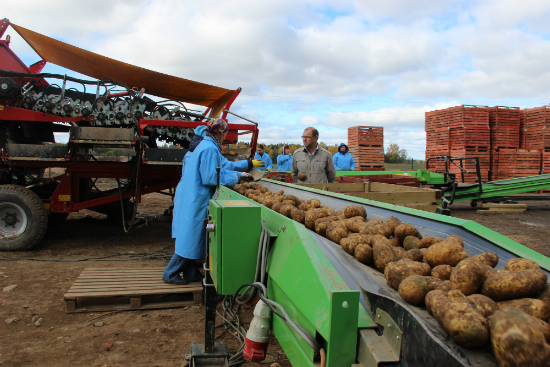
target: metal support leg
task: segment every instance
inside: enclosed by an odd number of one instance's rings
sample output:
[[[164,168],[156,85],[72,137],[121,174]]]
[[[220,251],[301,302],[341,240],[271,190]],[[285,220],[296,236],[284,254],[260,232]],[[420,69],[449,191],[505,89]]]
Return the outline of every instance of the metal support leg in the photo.
[[[208,270],[205,275],[205,284],[207,285],[205,289],[205,339],[204,352],[209,353],[214,352],[215,325],[216,307],[217,303],[216,301],[217,293],[213,285],[211,286],[207,286],[213,283],[210,273]]]

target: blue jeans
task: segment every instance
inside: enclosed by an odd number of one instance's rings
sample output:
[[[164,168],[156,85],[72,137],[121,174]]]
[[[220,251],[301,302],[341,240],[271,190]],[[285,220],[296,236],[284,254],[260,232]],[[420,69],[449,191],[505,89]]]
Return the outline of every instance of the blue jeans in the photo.
[[[174,253],[170,261],[164,271],[162,275],[162,279],[171,283],[194,282],[202,279],[202,276],[198,270],[195,265],[195,260],[182,257]],[[183,280],[180,274],[181,272],[183,276]]]

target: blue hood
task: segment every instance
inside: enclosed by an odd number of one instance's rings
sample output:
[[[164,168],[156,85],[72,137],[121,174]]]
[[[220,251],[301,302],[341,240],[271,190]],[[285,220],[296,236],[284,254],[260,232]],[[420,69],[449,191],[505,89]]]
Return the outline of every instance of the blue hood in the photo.
[[[338,146],[338,152],[340,152],[340,153],[346,155],[344,154],[348,153],[349,149],[347,145],[344,143],[340,143]],[[340,148],[343,146],[345,146],[346,150],[345,148],[345,152],[341,152],[340,150]]]
[[[189,149],[190,152],[193,152],[200,143],[204,138],[206,135],[206,126],[200,126],[195,129],[195,134],[191,140],[190,142]]]

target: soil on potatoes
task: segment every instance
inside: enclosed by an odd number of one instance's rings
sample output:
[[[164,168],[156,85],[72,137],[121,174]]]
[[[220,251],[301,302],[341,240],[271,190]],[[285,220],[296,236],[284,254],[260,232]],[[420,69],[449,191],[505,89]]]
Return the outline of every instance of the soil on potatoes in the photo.
[[[156,193],[144,196],[138,207],[139,216],[147,219],[147,225],[114,244],[115,240],[105,241],[124,234],[121,222],[109,221],[105,215],[85,210],[71,214],[65,222],[50,226],[40,246],[32,251],[20,252],[0,252],[4,256],[44,260],[74,260],[115,255],[106,261],[62,262],[40,261],[10,261],[5,257],[0,262],[0,289],[15,284],[18,288],[8,292],[0,292],[0,366],[173,366],[177,367],[187,365],[184,355],[190,353],[191,343],[204,343],[204,318],[205,310],[203,305],[190,305],[183,308],[124,311],[91,320],[107,312],[79,313],[66,314],[63,296],[73,284],[84,268],[136,268],[165,267],[165,262],[159,257],[155,259],[126,260],[129,253],[135,256],[139,254],[164,251],[168,260],[174,251],[174,242],[171,238],[171,217],[166,217],[162,214],[171,204],[171,197]],[[291,366],[275,337],[272,336],[268,352],[278,355],[281,366]],[[231,352],[238,348],[235,338],[226,333],[218,341],[227,344]],[[253,308],[240,312],[241,321],[251,322]],[[34,326],[33,317],[44,319],[40,326]],[[5,322],[15,317],[19,320],[11,324]],[[217,316],[216,325],[222,324],[222,320]],[[103,326],[95,326],[95,322],[101,322]],[[217,335],[221,334],[222,328],[217,330]],[[267,362],[274,357],[268,356]]]
[[[37,261],[0,261],[0,288],[16,284],[19,288],[8,292],[1,292],[0,325],[0,366],[186,366],[184,355],[190,352],[191,343],[203,343],[204,327],[204,305],[192,305],[185,308],[127,311],[118,312],[93,320],[105,312],[66,314],[62,295],[68,290],[84,268],[92,267],[117,268],[135,268],[164,267],[165,263],[159,258],[148,260],[126,260],[128,255],[164,251],[168,259],[173,251],[173,241],[171,237],[171,218],[163,216],[163,211],[171,205],[171,197],[156,193],[144,196],[137,213],[147,220],[147,225],[116,243],[111,239],[123,234],[121,223],[108,220],[105,215],[85,210],[71,214],[64,223],[50,226],[41,246],[32,251],[16,253],[0,252],[4,256],[45,260],[72,260],[103,257],[118,254],[107,261],[65,262]],[[550,201],[528,202],[528,210],[523,214],[509,214],[486,216],[475,213],[478,208],[471,208],[469,202],[457,203],[451,206],[452,216],[475,221],[549,257],[550,249],[545,246],[550,218]],[[291,365],[273,336],[268,352],[276,353],[282,366]],[[225,333],[221,339],[234,351],[237,347],[234,338]],[[252,310],[242,310],[242,320],[250,321]],[[44,319],[37,327],[32,321],[33,317]],[[4,321],[14,318],[19,319],[10,325]],[[103,326],[95,326],[95,322],[101,322]]]

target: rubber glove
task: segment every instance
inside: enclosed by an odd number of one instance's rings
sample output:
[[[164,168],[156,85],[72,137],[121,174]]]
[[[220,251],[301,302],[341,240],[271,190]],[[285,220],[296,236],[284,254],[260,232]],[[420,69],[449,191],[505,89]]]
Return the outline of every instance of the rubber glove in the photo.
[[[339,169],[338,167],[337,171],[341,171],[340,167]]]
[[[266,171],[270,172],[272,170],[269,168],[267,168]]]
[[[251,174],[247,173],[241,173],[241,176],[240,181],[243,182],[250,182],[254,180],[253,176]]]
[[[254,167],[264,167],[265,165],[262,161],[255,159],[252,160],[253,166]]]

